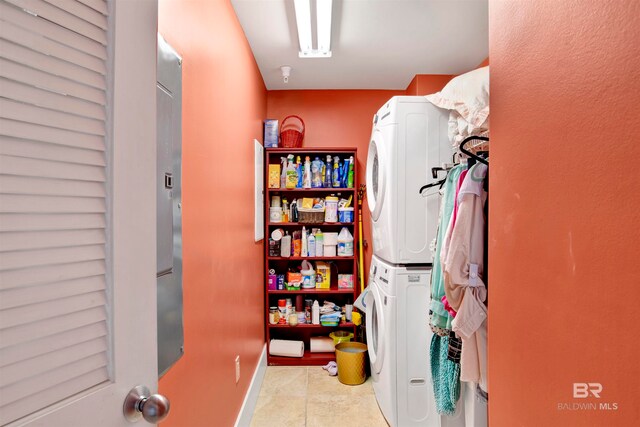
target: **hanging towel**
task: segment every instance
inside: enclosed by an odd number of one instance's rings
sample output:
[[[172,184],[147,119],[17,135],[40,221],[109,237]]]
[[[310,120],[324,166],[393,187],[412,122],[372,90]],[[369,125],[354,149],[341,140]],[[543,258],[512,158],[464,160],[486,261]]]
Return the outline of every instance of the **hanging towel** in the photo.
[[[437,412],[442,415],[453,415],[456,409],[456,404],[460,396],[460,365],[449,360],[447,356],[449,347],[449,337],[444,337],[433,334],[430,348],[431,362],[431,371]]]
[[[444,287],[444,278],[442,272],[442,266],[440,262],[441,256],[442,246],[454,208],[456,188],[461,174],[466,168],[462,165],[458,165],[451,170],[448,175],[445,182],[437,236],[437,243],[431,279],[431,300],[430,309],[432,313],[431,319],[431,323],[435,328],[450,329],[452,318],[445,308],[441,300],[445,294]]]

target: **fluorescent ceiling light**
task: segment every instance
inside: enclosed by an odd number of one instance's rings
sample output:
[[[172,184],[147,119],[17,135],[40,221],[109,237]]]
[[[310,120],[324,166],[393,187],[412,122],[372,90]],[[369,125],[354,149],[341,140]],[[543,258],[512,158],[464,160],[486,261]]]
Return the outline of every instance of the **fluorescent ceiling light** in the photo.
[[[294,0],[294,4],[297,28],[300,47],[299,57],[304,58],[322,58],[331,57],[330,43],[331,33],[331,22],[332,0],[316,0],[317,32],[318,49],[314,50],[312,45],[311,22],[311,0]]]
[[[321,53],[330,53],[331,27],[332,0],[316,0],[317,12],[317,31],[318,51]]]

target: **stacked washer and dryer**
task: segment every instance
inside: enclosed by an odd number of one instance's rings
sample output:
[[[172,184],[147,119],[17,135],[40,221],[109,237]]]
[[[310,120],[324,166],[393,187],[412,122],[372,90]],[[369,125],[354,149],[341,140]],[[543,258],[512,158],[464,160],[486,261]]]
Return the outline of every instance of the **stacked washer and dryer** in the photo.
[[[419,193],[420,186],[432,181],[431,168],[452,161],[452,150],[447,134],[449,113],[431,104],[423,97],[392,97],[375,115],[366,169],[367,200],[371,214],[373,234],[373,251],[366,299],[367,343],[374,389],[378,404],[391,427],[423,426],[434,427],[477,425],[472,419],[465,422],[463,399],[459,401],[456,413],[452,416],[440,416],[436,411],[431,374],[429,350],[432,334],[429,324],[430,281],[433,256],[430,246],[436,235],[439,210],[439,198],[437,187],[424,196]]]

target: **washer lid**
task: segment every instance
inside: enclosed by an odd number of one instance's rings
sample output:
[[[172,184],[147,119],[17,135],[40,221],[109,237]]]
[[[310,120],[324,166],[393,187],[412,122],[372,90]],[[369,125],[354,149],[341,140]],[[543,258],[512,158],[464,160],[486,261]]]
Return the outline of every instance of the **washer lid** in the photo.
[[[385,327],[384,308],[379,289],[374,281],[369,294],[371,296],[366,306],[366,313],[367,325],[366,332],[369,357],[372,369],[376,373],[380,373],[384,361],[386,332]]]
[[[384,145],[383,134],[376,128],[374,128],[371,141],[369,147],[366,171],[367,200],[373,221],[376,221],[380,215],[384,201],[386,181],[385,171],[385,163],[386,159],[384,151]]]

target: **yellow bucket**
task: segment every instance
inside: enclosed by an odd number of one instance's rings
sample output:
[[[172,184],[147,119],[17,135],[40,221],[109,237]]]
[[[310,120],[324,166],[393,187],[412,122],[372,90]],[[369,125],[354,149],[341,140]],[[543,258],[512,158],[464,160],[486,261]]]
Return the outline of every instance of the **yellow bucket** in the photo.
[[[367,347],[366,344],[354,342],[344,342],[335,346],[338,371],[338,378],[341,383],[348,385],[358,385],[364,383],[366,379]]]

